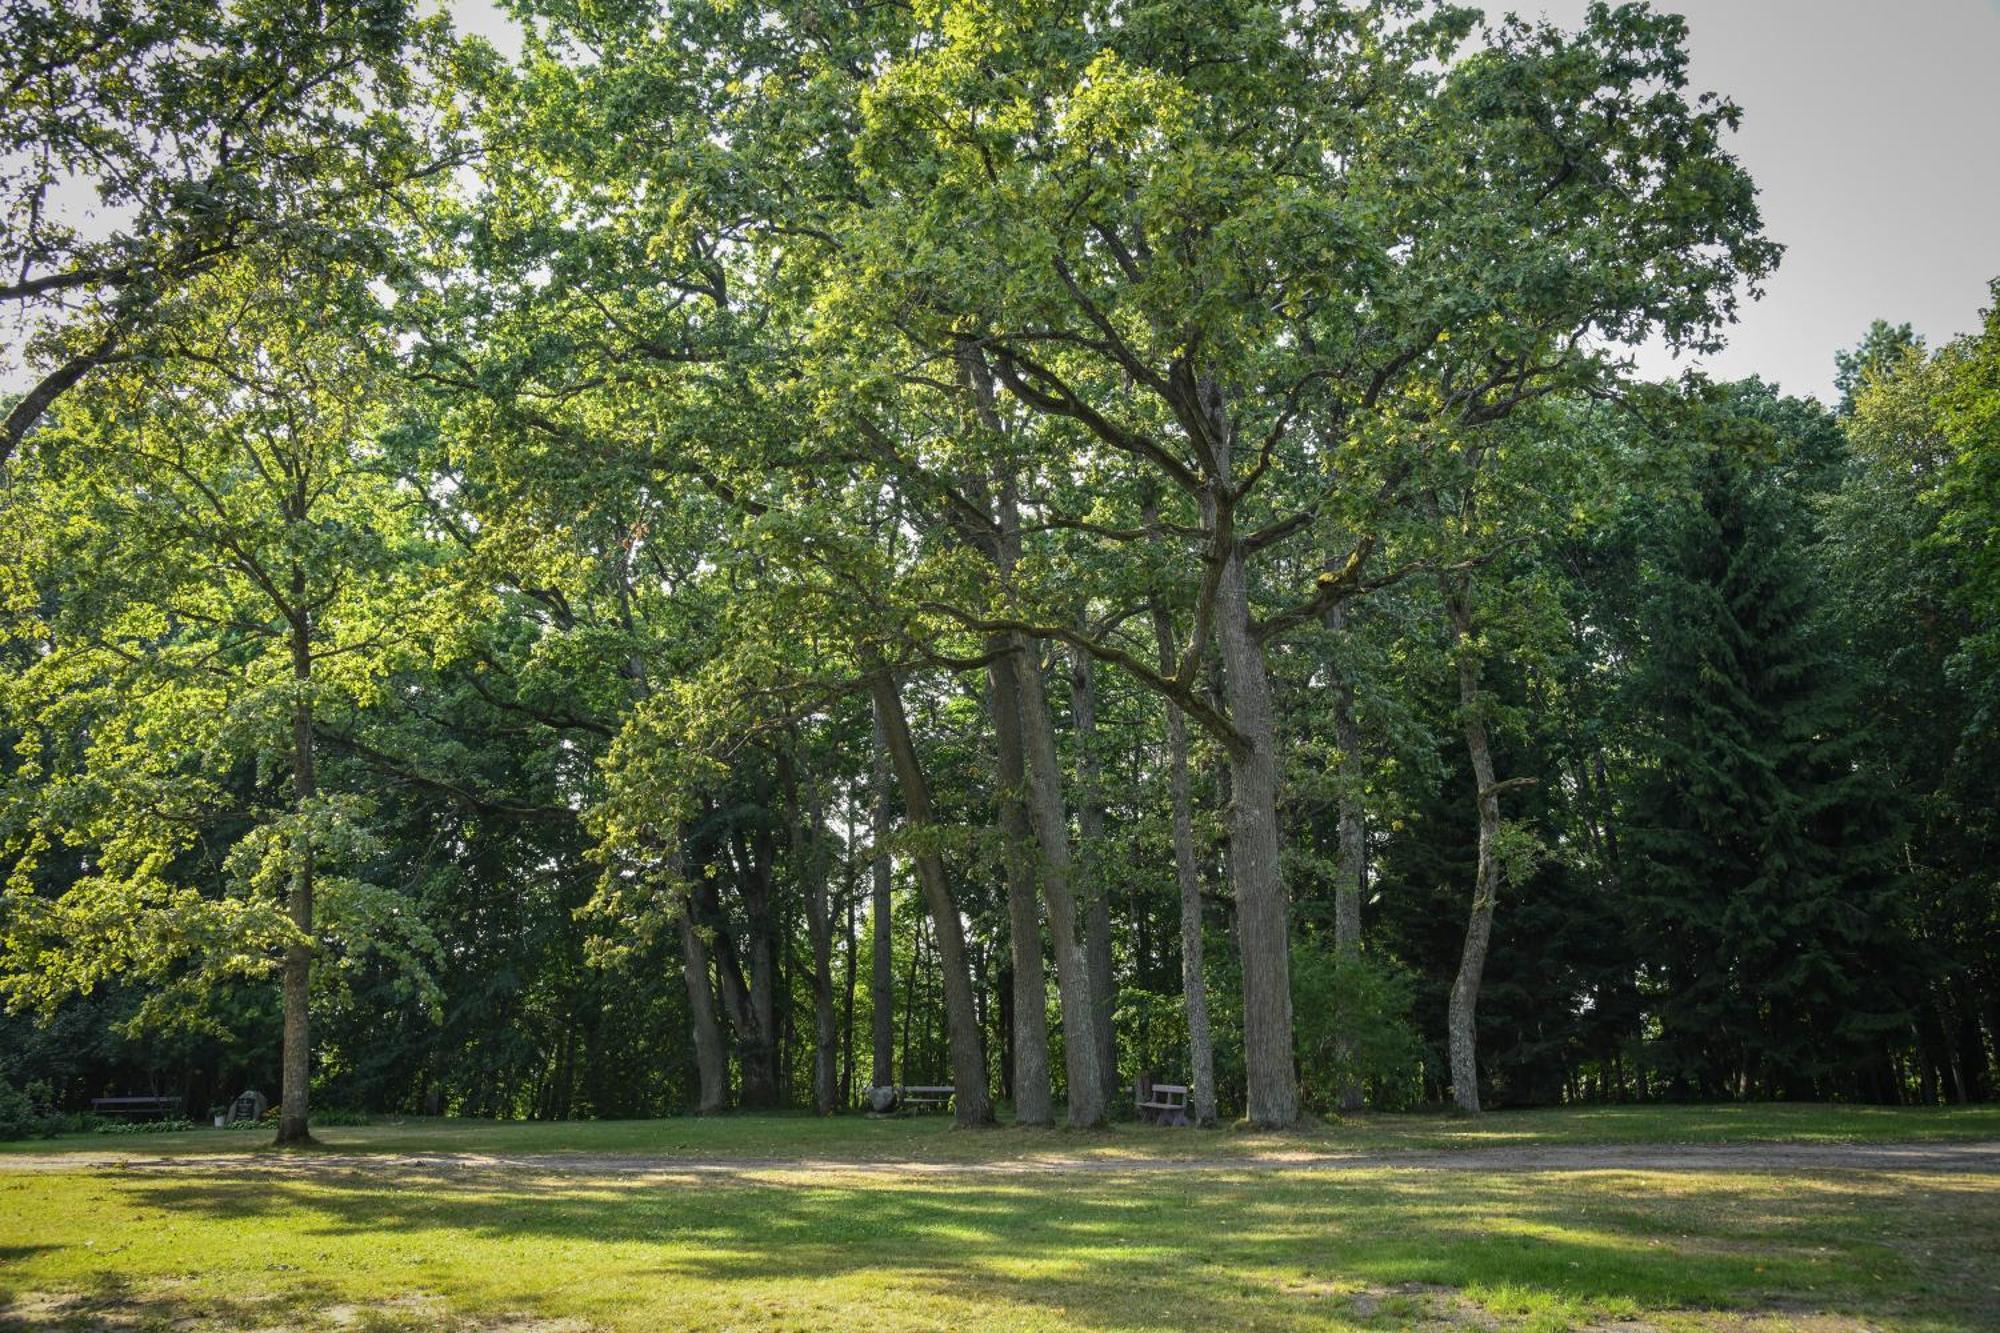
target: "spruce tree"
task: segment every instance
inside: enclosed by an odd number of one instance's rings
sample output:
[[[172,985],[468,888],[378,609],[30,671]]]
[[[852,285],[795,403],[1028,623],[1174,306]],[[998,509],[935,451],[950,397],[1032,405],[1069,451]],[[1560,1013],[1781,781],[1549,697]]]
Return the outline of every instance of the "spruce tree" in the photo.
[[[1680,1093],[1707,1096],[1883,1096],[1881,1036],[1906,1021],[1901,992],[1908,955],[1899,926],[1891,799],[1878,773],[1861,763],[1865,736],[1856,691],[1818,623],[1812,574],[1810,514],[1793,473],[1716,447],[1696,464],[1694,496],[1662,512],[1650,538],[1641,619],[1643,654],[1631,677],[1630,708],[1649,738],[1632,793],[1633,887],[1651,964],[1661,1072]]]

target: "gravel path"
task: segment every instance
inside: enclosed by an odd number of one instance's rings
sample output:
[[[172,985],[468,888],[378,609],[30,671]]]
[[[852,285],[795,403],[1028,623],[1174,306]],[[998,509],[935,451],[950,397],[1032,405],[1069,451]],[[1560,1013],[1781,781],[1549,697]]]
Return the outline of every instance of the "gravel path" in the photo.
[[[1389,1169],[1509,1173],[1603,1171],[1690,1172],[1842,1171],[2000,1174],[2000,1141],[1951,1143],[1869,1144],[1767,1143],[1558,1145],[1440,1150],[1299,1151],[1191,1158],[1041,1154],[982,1161],[637,1156],[600,1153],[501,1154],[309,1152],[166,1156],[65,1153],[0,1155],[0,1173],[96,1169],[178,1173],[366,1171],[371,1173],[517,1171],[549,1174],[732,1177],[776,1172],[900,1177],[1076,1173],[1237,1173],[1253,1171],[1367,1171]]]

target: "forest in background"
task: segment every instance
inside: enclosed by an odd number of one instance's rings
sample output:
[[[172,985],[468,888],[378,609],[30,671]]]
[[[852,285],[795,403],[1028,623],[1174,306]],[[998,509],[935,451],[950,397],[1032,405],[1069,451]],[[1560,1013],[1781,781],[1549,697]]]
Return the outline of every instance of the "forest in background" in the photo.
[[[521,0],[518,63],[401,3],[156,2],[5,11],[0,294],[24,313],[34,371],[0,432],[0,1098],[46,1112],[133,1090],[180,1093],[197,1112],[254,1085],[283,1102],[282,1139],[328,1110],[557,1118],[852,1105],[872,1083],[955,1083],[960,1122],[1101,1123],[1145,1076],[1191,1084],[1196,1115],[1280,1126],[1342,1108],[1688,1099],[1975,1101],[1993,1097],[2000,984],[2000,322],[1937,348],[1888,323],[1855,332],[1832,406],[1754,381],[1645,383],[1624,350],[1651,336],[1699,352],[1781,257],[1727,144],[1737,109],[1685,87],[1685,25],[1640,6],[1598,6],[1576,32],[1428,4]],[[83,226],[57,204],[84,186],[103,211]]]

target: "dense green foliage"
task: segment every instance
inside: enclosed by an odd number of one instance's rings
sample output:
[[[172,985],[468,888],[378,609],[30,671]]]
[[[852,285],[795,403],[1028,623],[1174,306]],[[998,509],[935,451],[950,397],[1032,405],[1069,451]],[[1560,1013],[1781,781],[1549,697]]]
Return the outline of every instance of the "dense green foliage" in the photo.
[[[989,1118],[972,1084],[1094,1124],[1142,1078],[1212,1085],[1219,1110],[1275,1127],[1335,1106],[1706,1099],[1981,1101],[1994,1092],[2000,980],[2000,324],[1932,352],[1885,324],[1841,360],[1838,411],[1760,384],[1640,383],[1620,349],[1647,336],[1702,350],[1778,258],[1727,143],[1736,109],[1686,88],[1683,25],[1638,6],[1597,6],[1576,33],[1435,5],[697,3],[517,4],[528,40],[515,64],[392,1],[320,14],[242,1],[58,20],[9,10],[8,152],[46,143],[48,162],[5,179],[10,217],[38,219],[60,175],[137,218],[101,239],[39,221],[7,233],[43,379],[12,415],[0,504],[0,1093],[35,1082],[66,1110],[108,1093],[172,1090],[197,1113],[251,1085],[285,1097],[286,1136],[303,1135],[307,1106],[554,1119],[855,1103],[872,1081],[959,1084],[961,1121]]]

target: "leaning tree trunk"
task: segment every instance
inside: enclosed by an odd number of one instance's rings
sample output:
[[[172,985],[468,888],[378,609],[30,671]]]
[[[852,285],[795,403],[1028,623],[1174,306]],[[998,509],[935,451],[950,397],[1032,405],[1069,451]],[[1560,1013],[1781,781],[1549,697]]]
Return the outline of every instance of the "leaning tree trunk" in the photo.
[[[749,1109],[763,1109],[775,1103],[775,1086],[767,1076],[769,1065],[758,1056],[768,1044],[760,1031],[751,985],[746,978],[738,947],[724,915],[715,881],[703,876],[692,885],[699,922],[708,926],[713,943],[712,955],[723,1008],[733,1034],[740,1076],[739,1105]]]
[[[1042,852],[1039,859],[1057,965],[1058,988],[1063,1024],[1069,1124],[1073,1127],[1100,1127],[1106,1119],[1103,1079],[1094,1035],[1093,991],[1085,942],[1080,936],[1077,908],[1072,889],[1068,833],[1061,792],[1061,776],[1052,723],[1037,654],[1025,636],[1014,636],[1015,650],[1009,657],[1019,693],[1027,766],[1030,817]]]
[[[941,857],[934,845],[922,844],[915,857],[920,886],[933,924],[944,994],[950,1056],[954,1074],[956,1122],[962,1126],[991,1125],[993,1117],[981,1031],[967,960],[961,920]],[[934,826],[928,789],[894,682],[887,672],[879,669],[870,677],[870,687],[889,753],[903,796],[905,815],[913,829],[928,831]]]
[[[1298,1108],[1289,971],[1289,907],[1281,870],[1278,807],[1279,776],[1275,725],[1267,667],[1252,622],[1243,552],[1239,543],[1224,535],[1227,543],[1216,598],[1217,631],[1223,667],[1223,695],[1239,740],[1231,748],[1230,857],[1242,975],[1248,1119],[1261,1128],[1288,1128],[1297,1121]]]
[[[1458,662],[1458,680],[1464,734],[1476,784],[1478,821],[1478,847],[1475,891],[1459,966],[1448,1002],[1448,1040],[1454,1100],[1461,1112],[1480,1112],[1476,1036],[1476,1006],[1488,950],[1500,876],[1497,853],[1500,824],[1499,795],[1506,785],[1496,782],[1484,714],[1479,665],[1471,644],[1471,608],[1464,584],[1446,591],[1446,608],[1451,620]]]
[[[699,1081],[698,1115],[713,1115],[728,1109],[728,1062],[716,1013],[710,977],[710,963],[707,948],[692,919],[692,903],[684,902],[677,919],[682,948],[684,980],[689,999],[692,1031]]]
[[[894,983],[892,937],[892,868],[888,849],[890,829],[890,762],[879,703],[874,708],[874,749],[871,779],[872,894],[871,909],[872,956],[871,986],[872,1016],[872,1063],[871,1086],[888,1086],[894,1082]]]
[[[1108,878],[1103,858],[1105,817],[1097,745],[1093,660],[1073,644],[1069,653],[1080,800],[1078,821],[1083,877],[1083,907],[1092,992],[1093,1025],[1104,1098],[1108,1106],[1119,1094],[1115,1025],[1116,996],[1111,918],[1108,899]]]
[[[1333,685],[1335,734],[1340,756],[1339,786],[1336,799],[1338,845],[1335,878],[1335,955],[1341,966],[1354,966],[1360,959],[1363,881],[1366,871],[1364,815],[1359,791],[1361,735],[1354,711],[1355,693],[1352,680],[1336,667]],[[1362,1110],[1364,1093],[1360,1079],[1351,1069],[1354,1046],[1351,1015],[1346,1015],[1336,1036],[1336,1054],[1344,1070],[1338,1089],[1338,1106],[1343,1113]],[[1337,603],[1327,612],[1327,627],[1337,635],[1346,633],[1345,603]]]
[[[734,835],[739,891],[745,906],[748,1009],[737,1009],[742,1105],[751,1109],[770,1109],[780,1105],[778,1039],[778,932],[773,904],[774,834],[760,828],[746,838],[740,830]]]
[[[1181,708],[1169,699],[1166,704],[1171,802],[1171,835],[1180,902],[1183,992],[1190,1043],[1192,1112],[1197,1126],[1211,1126],[1216,1121],[1213,1051],[1205,983],[1203,913],[1199,870],[1194,845],[1187,723]],[[1168,612],[1155,602],[1152,614],[1163,673],[1176,669],[1174,636]]]
[[[1026,777],[1018,684],[1002,655],[989,668],[1000,794],[998,812],[1008,893],[1008,911],[1011,942],[1011,1006],[1013,1053],[1013,1095],[1017,1124],[1046,1127],[1054,1122],[1042,933],[1035,874],[1036,853],[1025,802]]]
[[[276,1140],[279,1145],[312,1143],[308,1122],[310,1059],[309,1011],[314,903],[314,852],[309,827],[309,812],[317,794],[312,708],[310,696],[311,672],[310,624],[305,606],[306,590],[303,571],[295,568],[292,579],[293,605],[290,642],[295,692],[292,723],[292,757],[295,817],[295,865],[288,896],[288,915],[299,936],[286,947],[282,979],[283,1023],[280,1120]]]

